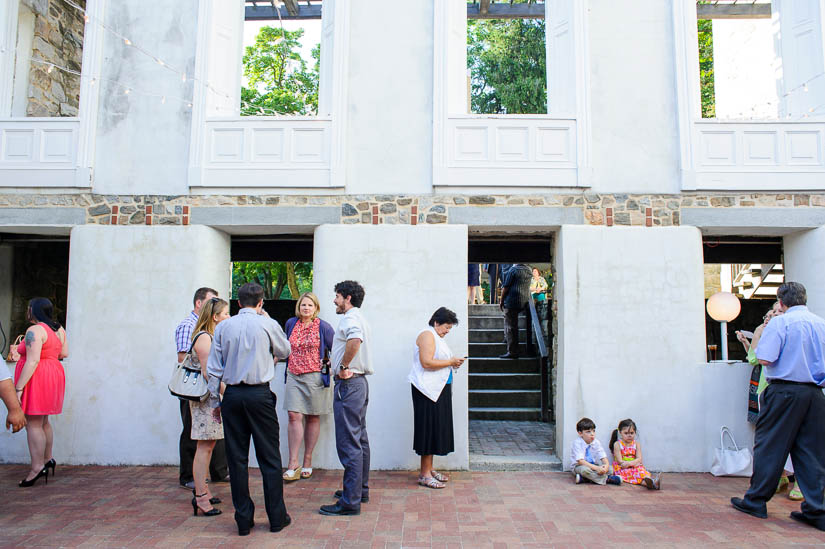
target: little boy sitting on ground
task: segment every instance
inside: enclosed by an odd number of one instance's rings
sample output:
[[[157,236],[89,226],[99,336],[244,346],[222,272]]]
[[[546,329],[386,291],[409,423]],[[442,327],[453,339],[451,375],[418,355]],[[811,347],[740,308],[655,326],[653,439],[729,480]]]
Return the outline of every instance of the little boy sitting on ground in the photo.
[[[583,478],[593,483],[603,485],[608,484],[621,485],[621,477],[609,474],[609,462],[606,454],[601,444],[595,437],[595,423],[587,417],[580,419],[576,426],[579,437],[573,441],[571,454],[572,466],[576,484],[581,483]]]

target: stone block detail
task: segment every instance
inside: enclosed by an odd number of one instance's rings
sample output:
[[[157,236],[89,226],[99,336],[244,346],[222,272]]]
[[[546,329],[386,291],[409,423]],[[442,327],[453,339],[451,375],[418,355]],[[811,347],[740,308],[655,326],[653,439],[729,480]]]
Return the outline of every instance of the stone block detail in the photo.
[[[424,195],[418,196],[362,195],[356,196],[334,195],[311,196],[289,195],[201,195],[179,196],[144,195],[103,195],[87,193],[41,194],[0,194],[0,219],[4,208],[44,209],[81,208],[86,212],[85,223],[113,225],[189,225],[193,207],[244,207],[289,206],[306,208],[333,207],[340,209],[340,224],[442,224],[451,222],[450,212],[462,208],[483,206],[482,211],[489,211],[491,220],[495,220],[496,208],[528,207],[537,208],[568,208],[581,210],[584,223],[592,225],[658,227],[679,226],[684,210],[694,208],[774,208],[779,207],[808,209],[825,208],[825,193],[786,194],[768,193],[754,193],[744,194],[687,192],[676,195],[597,194],[593,193],[555,193],[528,195]]]

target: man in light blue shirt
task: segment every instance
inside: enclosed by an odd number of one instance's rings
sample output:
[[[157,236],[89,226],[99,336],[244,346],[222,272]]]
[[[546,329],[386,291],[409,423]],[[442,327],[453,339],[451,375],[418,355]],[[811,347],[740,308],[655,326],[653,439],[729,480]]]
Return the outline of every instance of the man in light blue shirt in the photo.
[[[806,307],[807,295],[803,284],[788,281],[779,287],[777,295],[783,315],[772,318],[763,333],[756,351],[757,358],[766,370],[766,375],[769,385],[763,392],[754,441],[754,463],[750,486],[743,498],[731,498],[733,508],[760,518],[767,518],[766,502],[774,495],[785,461],[790,453],[797,483],[805,498],[801,505],[801,511],[791,512],[791,518],[825,531],[825,396],[821,390],[825,385],[825,320],[810,312]]]
[[[274,377],[275,363],[291,354],[291,346],[279,324],[263,311],[263,288],[255,283],[246,283],[238,289],[238,298],[241,309],[237,315],[222,322],[216,327],[207,365],[208,385],[215,418],[223,421],[232,498],[239,535],[248,535],[254,524],[254,504],[249,494],[248,465],[250,438],[253,440],[263,482],[264,500],[271,532],[279,532],[291,523],[283,499],[282,463],[279,447],[279,426],[276,407],[276,395],[270,391],[269,381]],[[221,382],[227,385],[221,402],[219,398]]]

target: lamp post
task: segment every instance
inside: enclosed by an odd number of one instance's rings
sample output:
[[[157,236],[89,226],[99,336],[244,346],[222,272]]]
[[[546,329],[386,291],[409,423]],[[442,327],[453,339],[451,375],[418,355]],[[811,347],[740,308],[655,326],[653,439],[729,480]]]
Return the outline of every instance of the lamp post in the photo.
[[[706,309],[708,313],[715,321],[720,322],[721,330],[722,361],[728,361],[727,333],[727,323],[735,319],[741,311],[741,305],[738,298],[729,292],[718,292],[710,297],[707,302]]]

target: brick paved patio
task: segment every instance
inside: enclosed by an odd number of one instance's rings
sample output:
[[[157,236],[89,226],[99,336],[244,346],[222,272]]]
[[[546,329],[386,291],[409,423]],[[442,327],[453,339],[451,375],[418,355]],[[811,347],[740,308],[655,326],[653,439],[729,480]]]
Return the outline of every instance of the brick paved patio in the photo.
[[[727,500],[745,490],[747,479],[717,479],[705,474],[667,474],[663,492],[650,492],[633,486],[605,487],[572,484],[568,473],[455,473],[447,489],[438,491],[415,486],[415,472],[375,472],[372,477],[371,503],[363,505],[360,517],[334,518],[317,515],[319,505],[332,502],[331,494],[340,484],[340,471],[317,471],[312,479],[285,486],[287,506],[294,523],[278,535],[268,532],[257,469],[252,474],[257,524],[251,535],[242,539],[236,535],[227,484],[216,484],[215,494],[226,499],[221,517],[192,517],[188,493],[177,486],[177,469],[170,467],[58,467],[56,478],[30,489],[17,488],[17,481],[26,474],[27,465],[0,465],[0,546],[211,547],[223,546],[322,547],[568,547],[619,546],[694,547],[698,546],[763,547],[825,544],[825,534],[790,520],[788,513],[798,507],[782,496],[769,503],[769,520],[755,519],[732,510]]]

